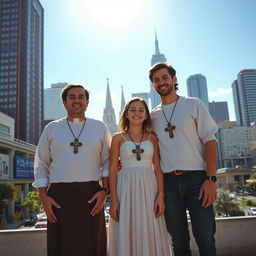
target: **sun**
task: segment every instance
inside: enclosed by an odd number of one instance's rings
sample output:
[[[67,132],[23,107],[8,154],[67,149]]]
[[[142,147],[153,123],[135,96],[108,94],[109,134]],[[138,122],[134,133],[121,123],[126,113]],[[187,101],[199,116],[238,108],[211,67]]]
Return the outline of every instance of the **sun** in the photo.
[[[129,25],[136,23],[136,18],[139,17],[139,13],[141,10],[142,5],[142,1],[134,0],[80,0],[80,14],[86,15],[88,19],[90,17],[94,23],[96,23],[101,26],[107,28],[115,29],[116,28],[122,28]]]

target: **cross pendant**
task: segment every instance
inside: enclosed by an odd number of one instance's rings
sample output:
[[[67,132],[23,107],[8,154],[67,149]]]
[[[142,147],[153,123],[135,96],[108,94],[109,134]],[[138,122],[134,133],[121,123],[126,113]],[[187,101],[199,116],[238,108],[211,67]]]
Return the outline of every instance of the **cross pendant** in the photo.
[[[70,145],[74,147],[74,150],[73,151],[75,154],[78,153],[78,147],[81,147],[83,144],[80,142],[79,142],[78,138],[75,138],[73,143],[72,141],[70,144]]]
[[[141,150],[140,145],[136,145],[136,148],[132,150],[132,153],[136,153],[136,157],[137,161],[140,161],[141,159],[141,155],[139,154],[144,153],[144,149],[142,149]]]
[[[173,129],[174,131],[176,127],[171,125],[170,121],[169,123],[168,121],[167,126],[164,130],[167,132],[169,132],[169,134],[170,138],[174,138]]]

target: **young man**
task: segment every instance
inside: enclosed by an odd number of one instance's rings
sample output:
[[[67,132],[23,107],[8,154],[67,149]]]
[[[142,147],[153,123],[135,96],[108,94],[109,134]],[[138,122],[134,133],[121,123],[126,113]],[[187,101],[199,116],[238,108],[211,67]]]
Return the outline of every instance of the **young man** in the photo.
[[[35,177],[34,186],[39,189],[39,194],[46,214],[48,218],[47,239],[47,246],[48,256],[68,256],[73,255],[102,256],[106,256],[106,231],[103,207],[108,193],[108,179],[110,134],[106,127],[102,122],[89,118],[85,117],[85,111],[89,102],[89,92],[81,85],[74,85],[70,84],[65,87],[61,94],[63,104],[67,111],[67,117],[52,122],[46,126],[42,134],[36,151],[34,167]],[[102,179],[103,187],[100,187],[98,181]]]
[[[178,88],[176,72],[168,63],[157,63],[149,70],[149,77],[156,91],[161,96],[161,104],[154,109],[151,114],[153,125],[153,130],[158,136],[161,159],[161,167],[164,174],[164,185],[166,206],[165,215],[168,230],[172,238],[173,249],[175,256],[187,256],[192,255],[189,246],[189,236],[186,213],[186,209],[189,210],[192,226],[193,233],[201,256],[215,256],[216,252],[214,235],[215,233],[215,218],[213,208],[213,204],[216,199],[216,188],[215,184],[216,180],[216,141],[215,134],[217,131],[217,126],[203,104],[199,99],[180,96],[175,92]]]

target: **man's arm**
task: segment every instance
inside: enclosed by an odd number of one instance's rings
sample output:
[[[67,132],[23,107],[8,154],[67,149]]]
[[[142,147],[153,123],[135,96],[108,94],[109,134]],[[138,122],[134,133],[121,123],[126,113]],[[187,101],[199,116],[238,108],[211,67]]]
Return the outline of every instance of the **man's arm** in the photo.
[[[109,170],[109,152],[111,140],[111,136],[107,128],[105,127],[104,137],[104,141],[102,150],[100,158],[101,158],[102,176],[102,183],[103,187],[107,188],[108,190],[109,186],[108,182]],[[96,203],[92,210],[90,214],[93,216],[101,211],[104,206],[108,194],[106,191],[102,190],[101,190],[94,194],[94,196],[87,202],[92,203],[95,199],[96,201]]]
[[[206,168],[207,176],[215,176],[216,174],[217,156],[216,141],[214,140],[210,140],[204,145],[205,147],[205,152]],[[209,180],[207,178],[201,187],[200,192],[199,199],[203,199],[202,204],[202,206],[206,208],[207,207],[213,204],[216,200],[217,194],[216,187],[215,183],[214,183]]]

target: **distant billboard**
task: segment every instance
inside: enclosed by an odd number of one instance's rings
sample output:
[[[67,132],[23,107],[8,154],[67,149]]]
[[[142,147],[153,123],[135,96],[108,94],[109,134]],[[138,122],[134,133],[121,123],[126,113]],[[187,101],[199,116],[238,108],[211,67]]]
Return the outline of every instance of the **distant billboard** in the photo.
[[[15,178],[20,179],[32,179],[34,176],[33,170],[33,166],[34,162],[32,158],[25,157],[17,155],[15,157]]]
[[[0,154],[0,178],[9,178],[9,156],[5,154]]]

